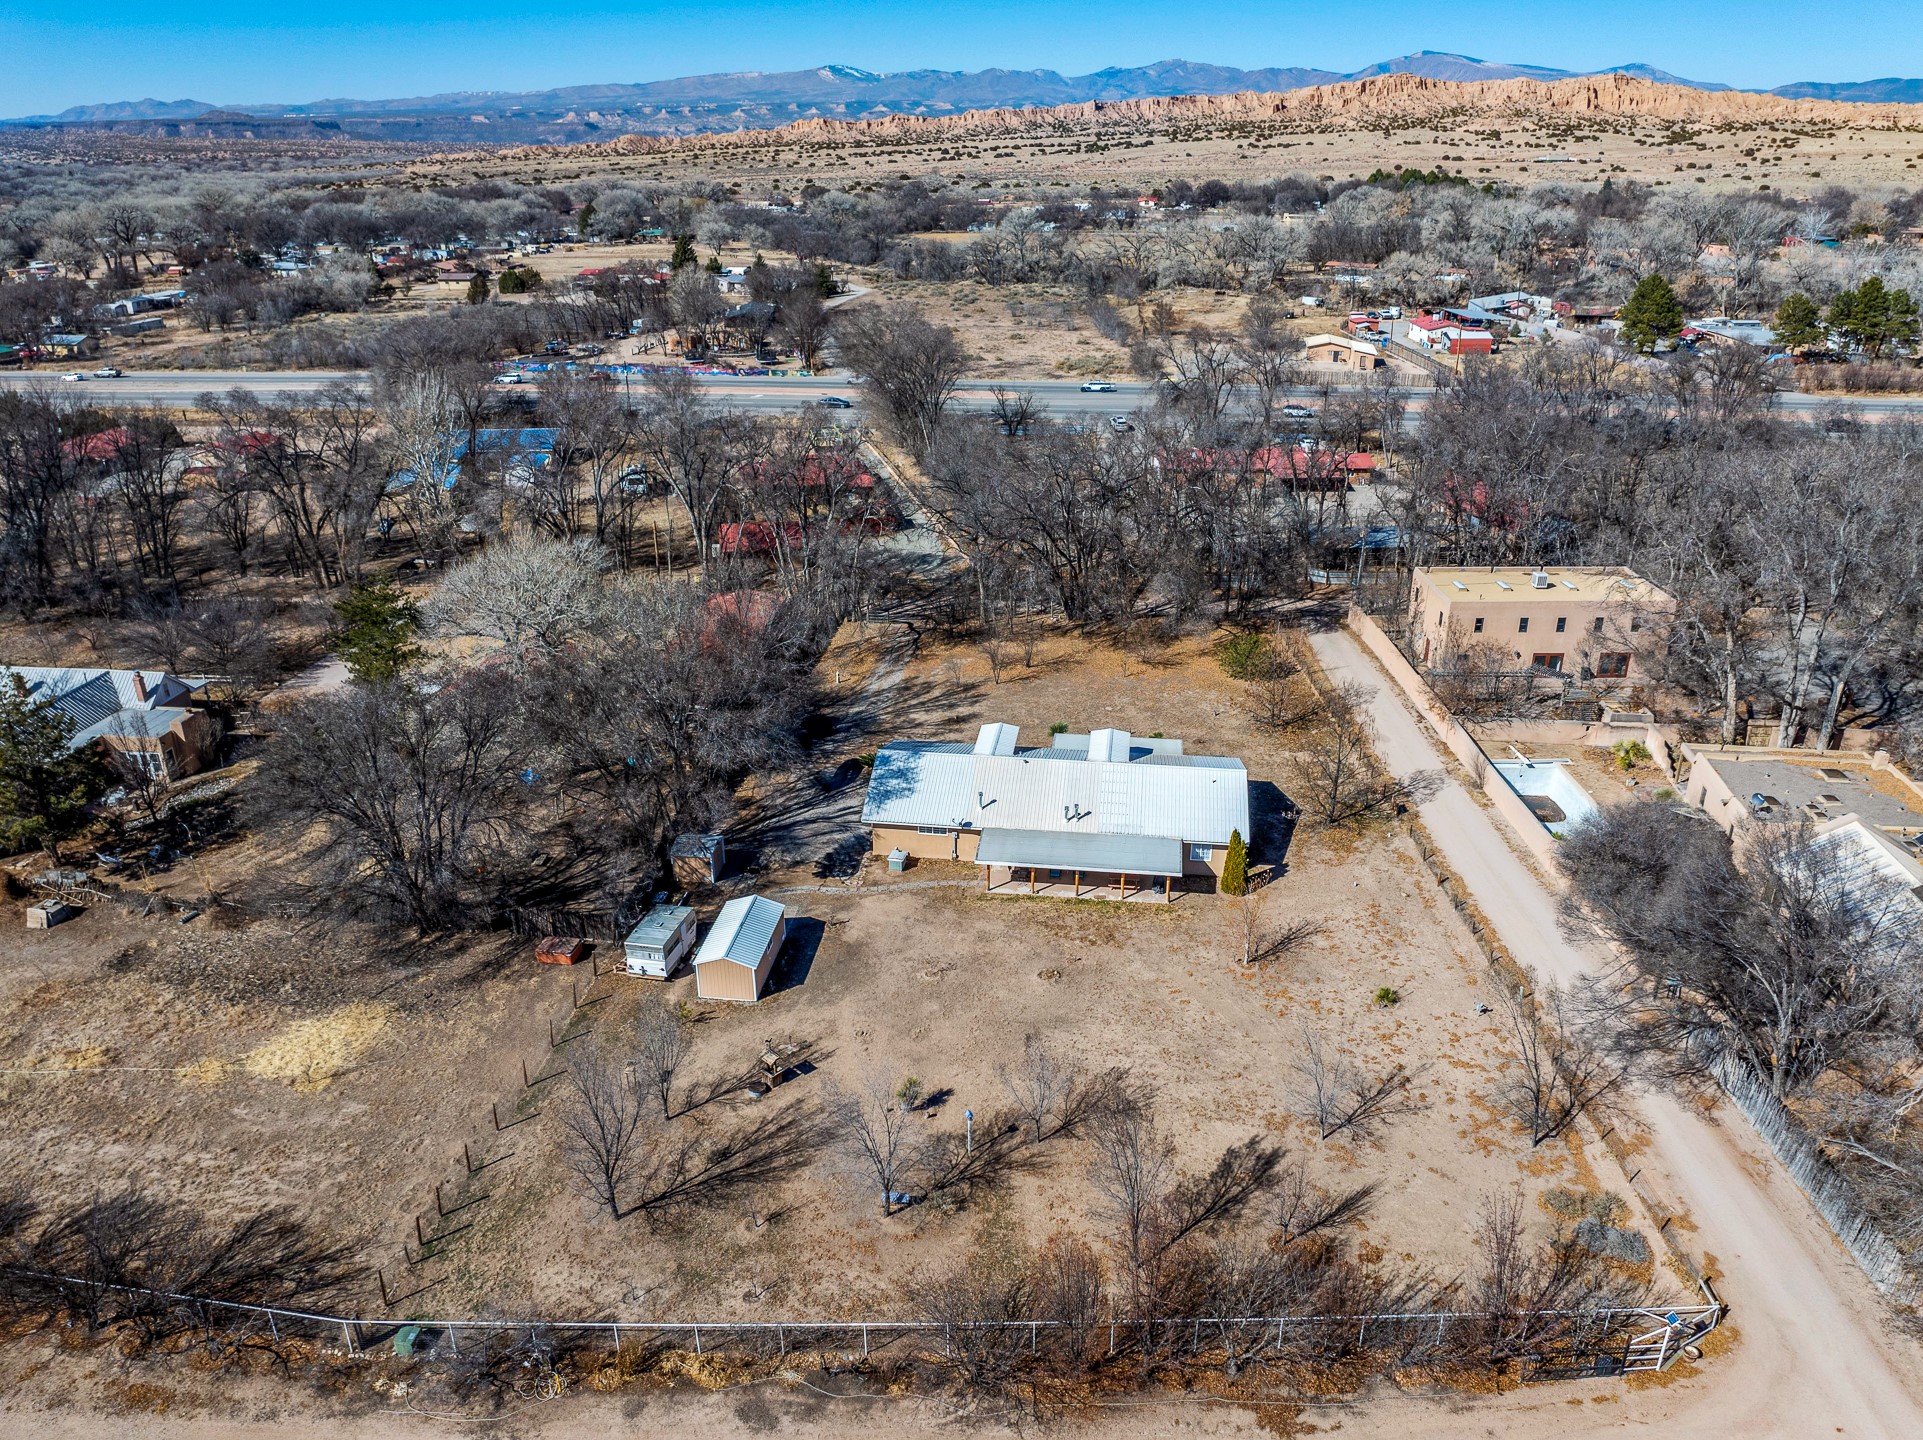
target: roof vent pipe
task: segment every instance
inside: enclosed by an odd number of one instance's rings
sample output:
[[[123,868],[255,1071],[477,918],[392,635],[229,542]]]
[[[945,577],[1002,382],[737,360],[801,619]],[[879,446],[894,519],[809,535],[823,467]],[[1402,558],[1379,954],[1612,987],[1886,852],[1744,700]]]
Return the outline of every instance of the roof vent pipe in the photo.
[[[1539,589],[1548,589],[1552,587],[1552,583],[1547,571],[1539,567],[1534,572],[1531,579],[1532,588]]]

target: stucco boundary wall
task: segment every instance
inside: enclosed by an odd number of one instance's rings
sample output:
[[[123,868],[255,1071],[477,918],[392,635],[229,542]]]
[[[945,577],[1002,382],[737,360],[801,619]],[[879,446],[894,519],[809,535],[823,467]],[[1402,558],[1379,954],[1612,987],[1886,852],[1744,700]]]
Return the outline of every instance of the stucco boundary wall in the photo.
[[[1560,884],[1554,838],[1495,769],[1479,742],[1447,711],[1403,654],[1369,615],[1352,607],[1347,618],[1348,627],[1372,654],[1426,722],[1477,783],[1523,844],[1541,863],[1554,882]]]
[[[1513,741],[1519,744],[1532,742],[1562,746],[1586,746],[1606,749],[1625,739],[1643,741],[1652,759],[1672,785],[1678,784],[1675,756],[1676,743],[1655,724],[1636,714],[1612,714],[1597,722],[1541,720],[1498,720],[1476,721],[1475,732],[1488,745]]]

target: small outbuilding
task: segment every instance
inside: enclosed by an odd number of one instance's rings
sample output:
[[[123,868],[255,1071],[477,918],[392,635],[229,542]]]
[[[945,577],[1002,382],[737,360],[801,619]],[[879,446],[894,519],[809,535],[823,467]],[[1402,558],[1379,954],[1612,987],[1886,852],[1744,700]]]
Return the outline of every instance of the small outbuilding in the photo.
[[[724,837],[718,833],[685,833],[676,837],[670,848],[670,862],[677,881],[683,886],[692,887],[715,883],[721,879],[726,869],[727,857]]]
[[[752,1003],[759,1000],[785,938],[786,922],[785,907],[763,896],[747,896],[732,900],[725,904],[693,960],[699,998]]]
[[[665,980],[672,977],[693,945],[696,932],[694,908],[683,905],[657,905],[647,912],[624,941],[626,973]]]

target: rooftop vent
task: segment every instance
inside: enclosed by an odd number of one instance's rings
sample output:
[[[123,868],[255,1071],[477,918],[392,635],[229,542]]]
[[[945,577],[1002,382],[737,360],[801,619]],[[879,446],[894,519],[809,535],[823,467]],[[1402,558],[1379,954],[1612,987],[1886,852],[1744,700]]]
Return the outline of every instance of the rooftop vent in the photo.
[[[1105,728],[1094,730],[1090,736],[1088,759],[1094,761],[1128,762],[1130,756],[1132,736],[1125,730]]]
[[[1553,588],[1551,579],[1545,570],[1538,568],[1532,574],[1531,583],[1532,588],[1542,590]]]
[[[997,722],[981,725],[974,747],[974,753],[980,755],[1014,755],[1020,727],[1010,724]]]

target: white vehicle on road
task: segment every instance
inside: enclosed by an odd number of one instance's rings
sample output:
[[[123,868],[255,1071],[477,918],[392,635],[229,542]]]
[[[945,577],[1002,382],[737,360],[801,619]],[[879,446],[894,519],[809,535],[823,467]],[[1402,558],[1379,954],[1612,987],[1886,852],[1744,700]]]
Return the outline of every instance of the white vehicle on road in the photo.
[[[1130,416],[1118,414],[1110,417],[1110,425],[1116,432],[1127,432],[1135,429]]]
[[[1080,390],[1086,393],[1114,393],[1117,387],[1112,382],[1091,380],[1082,384]]]
[[[121,378],[124,374],[119,368],[111,366],[103,366],[92,372],[96,378]]]
[[[1302,405],[1289,404],[1282,407],[1281,413],[1284,417],[1295,420],[1306,420],[1315,418],[1315,411]]]
[[[85,373],[76,371],[63,374],[60,378],[65,382],[80,382],[85,381],[88,377]]]

